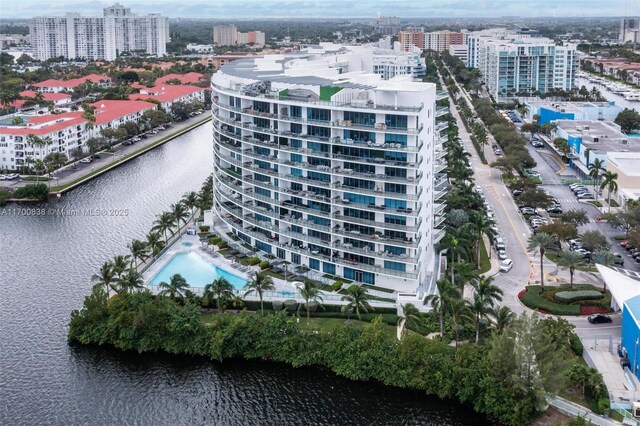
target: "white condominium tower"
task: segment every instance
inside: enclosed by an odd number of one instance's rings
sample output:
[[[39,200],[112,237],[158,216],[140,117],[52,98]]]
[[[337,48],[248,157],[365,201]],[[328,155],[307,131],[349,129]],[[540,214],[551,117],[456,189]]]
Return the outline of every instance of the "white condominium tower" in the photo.
[[[290,262],[290,271],[300,264],[320,273],[421,295],[430,292],[437,270],[435,244],[442,238],[443,202],[447,180],[444,170],[446,166],[440,133],[447,124],[436,125],[435,117],[447,113],[446,108],[436,109],[436,88],[434,84],[414,81],[410,74],[387,80],[373,72],[375,49],[321,45],[296,54],[268,56],[235,61],[223,66],[212,78],[214,165],[214,209],[227,230],[257,249]]]
[[[63,17],[35,17],[30,20],[30,32],[35,53],[37,59],[44,60],[54,57],[61,56],[71,59],[80,58],[94,60],[115,60],[122,52],[140,52],[160,56],[166,55],[166,44],[169,40],[169,29],[168,18],[155,14],[141,16],[131,13],[130,9],[117,3],[112,6],[104,9],[102,17],[83,17],[74,13],[69,13]]]

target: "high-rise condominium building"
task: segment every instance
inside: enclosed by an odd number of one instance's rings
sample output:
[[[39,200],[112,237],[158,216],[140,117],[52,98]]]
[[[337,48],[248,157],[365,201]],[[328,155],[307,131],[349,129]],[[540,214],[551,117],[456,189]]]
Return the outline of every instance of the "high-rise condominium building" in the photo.
[[[468,67],[478,68],[481,72],[488,92],[496,98],[512,97],[519,93],[527,93],[536,92],[545,93],[552,89],[570,90],[574,88],[579,61],[577,56],[576,45],[572,44],[556,45],[553,40],[541,37],[532,37],[526,34],[516,34],[500,29],[469,33],[468,49]]]
[[[291,263],[289,271],[301,264],[317,272],[422,295],[430,292],[437,272],[435,245],[443,236],[443,201],[447,180],[443,172],[446,166],[440,133],[447,124],[436,125],[435,117],[447,111],[436,108],[436,88],[434,84],[414,81],[409,75],[384,80],[382,75],[373,73],[376,49],[322,45],[291,55],[276,55],[235,61],[223,66],[212,78],[214,166],[214,208],[225,234],[229,231],[251,246]]]
[[[227,25],[217,25],[213,27],[213,37],[214,45],[223,46],[248,45],[249,44],[254,45],[257,47],[262,47],[265,43],[265,34],[260,31],[251,31],[244,33],[238,31],[236,26],[232,24]]]
[[[131,13],[130,9],[117,3],[112,6],[104,9],[102,17],[83,17],[77,14],[69,13],[63,17],[35,17],[30,20],[30,32],[36,58],[40,60],[45,60],[52,57],[61,56],[72,59],[80,58],[94,60],[102,59],[107,60],[114,60],[123,52],[141,52],[158,56],[166,55],[166,44],[169,40],[169,29],[168,18],[155,14],[141,16]]]
[[[637,18],[623,18],[621,21],[620,33],[619,40],[623,43],[631,42],[632,43],[636,43],[640,42],[640,18],[636,17]]]
[[[446,30],[430,32],[426,32],[410,28],[405,31],[398,32],[398,40],[401,44],[401,48],[405,51],[409,51],[414,47],[424,50],[431,50],[439,52],[448,51],[451,45],[455,45],[466,44],[468,34],[466,31],[454,32]]]

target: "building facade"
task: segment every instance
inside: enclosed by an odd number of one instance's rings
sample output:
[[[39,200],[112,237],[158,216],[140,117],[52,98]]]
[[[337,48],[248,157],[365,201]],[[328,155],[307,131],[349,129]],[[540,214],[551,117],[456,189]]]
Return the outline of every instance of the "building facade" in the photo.
[[[104,9],[102,17],[83,17],[78,14],[70,13],[63,17],[35,17],[30,20],[30,33],[36,59],[43,60],[60,56],[71,59],[82,58],[92,60],[114,60],[121,54],[125,52],[141,52],[157,56],[162,56],[166,54],[166,44],[169,40],[169,29],[168,18],[155,14],[141,16],[131,13],[130,9],[116,3],[112,6]]]
[[[513,97],[518,93],[527,93],[536,92],[545,93],[552,89],[570,90],[574,88],[579,62],[575,45],[567,44],[560,46],[556,45],[553,40],[537,37],[532,37],[527,34],[506,34],[499,37],[487,36],[477,36],[469,35],[469,66],[477,68],[481,71],[487,90],[494,98],[501,99]]]
[[[431,50],[439,52],[449,51],[451,45],[462,45],[467,43],[467,37],[468,33],[466,31],[454,32],[446,30],[430,32],[425,32],[420,29],[409,28],[405,31],[398,32],[398,40],[401,44],[401,48],[405,51],[410,51],[412,47],[416,47],[422,50]]]
[[[451,44],[449,47],[449,54],[458,58],[466,65],[468,64],[468,46],[465,44]]]
[[[625,43],[629,42],[635,44],[637,44],[640,40],[639,31],[640,33],[640,18],[636,17],[634,18],[623,18],[621,21],[619,40],[620,42]]]
[[[214,45],[221,46],[250,45],[257,47],[263,47],[265,44],[265,34],[260,31],[239,32],[236,26],[232,24],[226,25],[217,25],[213,27],[213,39]]]
[[[540,101],[533,101],[526,104],[528,108],[526,114],[526,118],[533,119],[534,114],[538,116],[538,123],[542,125],[554,120],[576,120],[581,121],[585,120],[592,121],[598,120],[603,121],[614,121],[623,108],[615,105],[615,101],[603,102],[570,102],[560,101],[556,102]]]
[[[339,50],[239,60],[223,66],[212,78],[212,97],[214,157],[214,208],[224,226],[245,242],[260,250],[297,265],[303,265],[318,272],[408,292],[427,293],[436,276],[435,245],[443,236],[444,204],[446,182],[444,153],[439,133],[445,126],[436,127],[435,116],[447,112],[436,110],[436,90],[434,84],[414,82],[408,75],[385,80],[361,60],[362,52],[343,48]]]

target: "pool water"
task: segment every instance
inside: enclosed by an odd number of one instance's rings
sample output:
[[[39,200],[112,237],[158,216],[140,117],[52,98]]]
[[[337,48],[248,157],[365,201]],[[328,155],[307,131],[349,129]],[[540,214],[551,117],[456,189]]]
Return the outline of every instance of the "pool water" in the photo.
[[[193,243],[189,242],[182,242],[182,245],[186,247],[189,247],[193,245]]]
[[[208,262],[198,254],[192,251],[188,251],[175,254],[153,277],[149,282],[150,285],[157,285],[163,281],[168,283],[174,274],[179,274],[185,278],[188,284],[192,287],[203,287],[219,277],[225,278],[235,289],[242,289],[246,284],[246,280],[228,272]]]

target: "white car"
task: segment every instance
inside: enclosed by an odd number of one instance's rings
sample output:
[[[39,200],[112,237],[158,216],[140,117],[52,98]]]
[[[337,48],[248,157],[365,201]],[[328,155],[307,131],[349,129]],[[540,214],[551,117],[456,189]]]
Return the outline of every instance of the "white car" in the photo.
[[[500,271],[504,272],[508,272],[513,266],[513,261],[510,259],[504,259],[500,264]]]
[[[524,207],[520,209],[521,214],[526,215],[524,214],[532,215],[536,213],[536,212],[533,208],[529,207]]]
[[[91,158],[90,158],[86,157],[88,158],[84,158],[78,161],[81,163],[83,163],[87,164],[92,162]]]
[[[498,256],[500,260],[505,260],[507,259],[507,255],[505,250],[499,250],[498,252]]]

